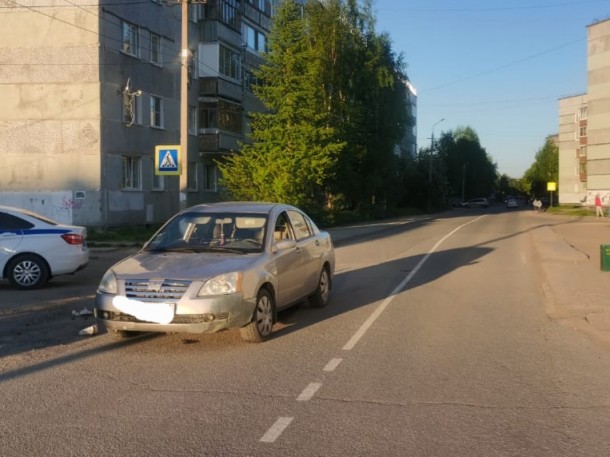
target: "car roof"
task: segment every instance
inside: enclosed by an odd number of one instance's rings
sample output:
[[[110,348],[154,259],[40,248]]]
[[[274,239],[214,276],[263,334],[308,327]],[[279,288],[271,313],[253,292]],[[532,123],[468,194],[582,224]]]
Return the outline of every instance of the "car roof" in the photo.
[[[277,203],[263,202],[247,202],[231,201],[229,202],[203,203],[185,209],[184,212],[221,212],[226,211],[250,213],[271,213],[275,208],[290,209],[297,209],[289,205]]]

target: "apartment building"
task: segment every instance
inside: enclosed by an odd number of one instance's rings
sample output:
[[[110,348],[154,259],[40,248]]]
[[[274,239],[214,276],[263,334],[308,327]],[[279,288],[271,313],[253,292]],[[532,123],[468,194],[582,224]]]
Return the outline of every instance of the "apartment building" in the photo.
[[[395,147],[395,154],[400,157],[405,158],[414,158],[417,153],[417,92],[415,86],[408,80],[404,82],[406,90],[406,98],[407,104],[405,108],[406,112],[406,117],[408,125],[405,133],[402,139]]]
[[[606,204],[610,203],[610,22],[610,18],[588,25],[587,93],[559,100],[559,125],[560,129],[559,148],[560,157],[559,166],[559,199],[562,204],[571,204],[584,203],[592,205],[596,194],[601,194]]]
[[[566,204],[577,204],[586,199],[587,191],[587,124],[588,110],[586,93],[559,99],[559,131],[558,138],[559,160],[559,178],[558,190],[560,202]]]
[[[162,222],[180,208],[179,177],[157,175],[155,160],[155,146],[180,144],[181,31],[182,17],[180,5],[154,0],[139,2],[75,0],[64,3],[30,0],[26,3],[11,0],[0,10],[0,96],[4,103],[0,115],[0,152],[4,160],[0,172],[0,203],[27,208],[64,222],[92,226],[111,226]],[[221,199],[214,159],[236,151],[248,130],[247,112],[261,108],[250,89],[253,82],[252,69],[261,62],[259,52],[265,48],[274,5],[268,0],[209,0],[189,5],[188,32],[188,128],[186,205]]]

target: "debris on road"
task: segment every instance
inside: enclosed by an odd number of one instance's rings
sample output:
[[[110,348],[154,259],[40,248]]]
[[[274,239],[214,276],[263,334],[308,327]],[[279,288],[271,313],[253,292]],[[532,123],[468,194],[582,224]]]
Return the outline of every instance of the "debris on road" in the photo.
[[[81,330],[79,333],[79,335],[95,335],[98,333],[98,329],[97,325],[94,324]]]

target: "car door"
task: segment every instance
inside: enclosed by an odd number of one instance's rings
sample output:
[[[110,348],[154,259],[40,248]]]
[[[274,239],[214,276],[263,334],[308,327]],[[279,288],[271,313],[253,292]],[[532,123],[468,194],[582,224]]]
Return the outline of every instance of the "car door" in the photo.
[[[13,257],[14,254],[23,240],[23,229],[31,227],[31,224],[20,218],[4,211],[0,211],[0,272],[2,272],[9,259]]]
[[[310,294],[316,289],[318,282],[318,276],[320,273],[320,268],[322,252],[319,241],[312,231],[310,224],[307,223],[307,218],[303,213],[292,210],[287,211],[297,242],[297,248],[301,250],[302,260],[305,266],[301,283],[302,287],[299,293],[302,298]]]
[[[278,308],[287,306],[302,298],[303,282],[307,275],[307,270],[308,266],[302,249],[296,241],[292,226],[288,214],[284,211],[277,216],[275,221],[270,222],[273,230],[273,243],[277,244],[287,240],[293,240],[293,244],[275,252],[275,266],[277,282],[276,299],[276,304]]]

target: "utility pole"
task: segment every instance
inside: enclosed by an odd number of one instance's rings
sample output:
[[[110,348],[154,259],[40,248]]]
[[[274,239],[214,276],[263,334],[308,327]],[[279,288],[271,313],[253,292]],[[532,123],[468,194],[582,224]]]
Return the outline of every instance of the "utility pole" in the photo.
[[[188,8],[189,4],[188,0],[181,0],[181,74],[180,97],[180,150],[181,172],[179,179],[179,210],[185,209],[187,205],[188,171],[188,68],[190,53],[188,45]]]

